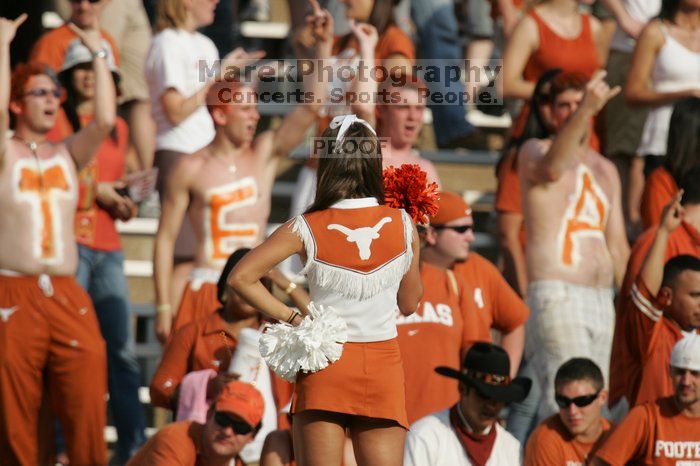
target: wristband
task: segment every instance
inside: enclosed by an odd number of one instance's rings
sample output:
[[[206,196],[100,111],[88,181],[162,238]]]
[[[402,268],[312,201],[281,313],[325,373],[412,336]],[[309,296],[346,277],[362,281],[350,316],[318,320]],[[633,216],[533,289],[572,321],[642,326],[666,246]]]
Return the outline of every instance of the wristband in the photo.
[[[298,311],[292,308],[290,317],[285,321],[290,324],[294,321],[293,320],[298,316],[301,316],[301,313]]]
[[[288,295],[292,293],[297,287],[297,284],[293,282],[290,282],[289,286],[284,290],[284,293]]]
[[[102,48],[102,49],[92,53],[92,59],[101,58],[106,59],[108,54],[106,49]]]
[[[172,308],[171,304],[158,304],[156,308],[156,313],[170,313],[172,309]]]

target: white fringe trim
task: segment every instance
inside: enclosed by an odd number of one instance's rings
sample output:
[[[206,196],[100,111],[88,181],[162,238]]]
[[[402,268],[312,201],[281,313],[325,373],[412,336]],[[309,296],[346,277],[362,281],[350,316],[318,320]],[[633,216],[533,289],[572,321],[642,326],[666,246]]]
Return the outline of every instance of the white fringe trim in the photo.
[[[327,265],[314,260],[316,249],[312,233],[302,214],[296,217],[292,226],[292,231],[298,234],[305,246],[307,261],[301,273],[306,274],[309,280],[320,287],[332,290],[350,299],[365,300],[374,296],[399,282],[410,266],[413,256],[413,252],[411,247],[413,226],[411,218],[405,211],[401,209],[402,218],[404,226],[405,252],[390,263],[370,274],[364,274],[351,270]]]
[[[343,351],[343,345],[347,340],[347,324],[332,307],[316,306],[312,301],[308,306],[309,314],[297,328],[285,323],[265,324],[259,343],[260,353],[270,368],[283,379],[289,382],[294,382],[297,374],[300,370],[313,373],[325,368],[330,364],[340,359]]]

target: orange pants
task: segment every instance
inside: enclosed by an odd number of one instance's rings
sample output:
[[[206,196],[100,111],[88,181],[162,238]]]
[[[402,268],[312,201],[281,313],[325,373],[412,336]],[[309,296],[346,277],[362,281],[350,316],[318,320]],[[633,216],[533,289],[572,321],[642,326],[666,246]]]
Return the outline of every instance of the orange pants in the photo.
[[[195,321],[213,314],[213,313],[222,306],[217,297],[217,285],[212,283],[203,283],[198,286],[197,289],[193,289],[192,282],[188,280],[180,304],[171,329],[171,336],[176,330],[189,323]]]
[[[38,463],[37,426],[42,397],[43,375],[46,374],[51,402],[62,424],[71,466],[93,466],[106,464],[107,451],[103,436],[106,423],[106,406],[107,380],[105,343],[101,335],[95,311],[87,294],[72,277],[0,276],[0,464],[33,466]]]

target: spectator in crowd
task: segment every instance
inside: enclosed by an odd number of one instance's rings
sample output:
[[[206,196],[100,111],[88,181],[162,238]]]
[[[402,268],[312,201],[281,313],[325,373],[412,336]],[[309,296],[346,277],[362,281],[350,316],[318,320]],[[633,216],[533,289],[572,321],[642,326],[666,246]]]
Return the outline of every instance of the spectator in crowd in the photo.
[[[415,50],[412,41],[395,23],[393,13],[393,0],[369,0],[365,1],[350,0],[346,1],[346,13],[350,26],[350,32],[342,36],[336,36],[333,45],[331,65],[337,70],[340,66],[358,69],[362,66],[368,79],[334,79],[329,83],[327,111],[327,115],[317,120],[316,131],[318,136],[326,128],[332,117],[351,113],[356,114],[374,126],[376,119],[376,105],[365,97],[377,94],[379,82],[373,78],[369,70],[376,65],[388,70],[394,67],[402,67],[402,72],[409,70],[415,59]],[[292,216],[304,211],[313,202],[316,186],[318,161],[315,153],[300,171],[291,207]],[[312,30],[308,26],[300,30],[294,41],[297,58],[306,58],[314,41]],[[312,2],[315,17],[319,15],[321,10],[316,2]],[[383,81],[387,76],[381,75],[378,81]],[[354,94],[356,99],[346,99]]]
[[[631,290],[640,272],[643,262],[651,247],[659,227],[651,228],[642,234],[635,244],[631,252],[623,285],[619,293],[620,299],[617,312],[611,364],[610,399],[610,407],[615,406],[627,392],[629,385],[629,378],[626,366],[630,360],[635,360],[635,352],[634,347],[628,337],[627,330],[632,324],[626,321],[631,316],[624,309],[636,309],[633,304],[627,302],[632,297]],[[683,194],[681,201],[683,209],[683,218],[679,227],[669,234],[666,246],[664,262],[678,255],[691,255],[695,257],[700,257],[700,185],[697,181],[700,177],[700,168],[696,168],[690,172],[680,184]]]
[[[409,424],[434,412],[449,408],[459,400],[458,381],[440,376],[433,371],[436,366],[458,367],[464,353],[472,341],[469,336],[476,324],[477,315],[470,286],[455,275],[451,269],[457,260],[465,257],[469,244],[466,240],[457,241],[448,235],[441,235],[433,226],[420,227],[421,251],[420,278],[425,290],[416,312],[409,316],[397,315],[396,320],[399,344],[401,349],[406,383],[406,407]],[[439,212],[430,220],[442,224],[461,223],[453,220],[466,220],[463,201],[455,194],[443,192],[440,196]],[[437,248],[443,252],[443,260],[437,261],[434,256],[425,252]],[[456,209],[450,202],[453,197],[459,199]],[[462,236],[473,236],[472,232],[467,229]],[[459,234],[453,230],[454,235]]]
[[[641,464],[653,466],[666,466],[697,463],[700,458],[700,371],[700,335],[688,335],[674,345],[671,355],[669,369],[674,388],[673,395],[645,403],[634,408],[608,438],[599,450],[593,462],[593,466],[622,466],[628,464]]]
[[[656,168],[663,165],[667,149],[669,125],[674,103],[686,97],[700,97],[700,36],[696,30],[700,25],[700,5],[692,0],[663,0],[659,17],[646,25],[635,46],[632,62],[625,89],[625,97],[629,103],[651,108],[644,125],[637,154],[644,157],[644,174],[647,175]],[[639,201],[643,185],[638,183],[636,196],[630,196],[631,200]]]
[[[262,395],[252,384],[236,381],[232,381],[224,386],[208,416],[205,424],[192,421],[183,421],[174,423],[162,429],[150,439],[126,466],[170,466],[174,465],[191,466],[244,465],[239,456],[242,449],[253,440],[259,429],[263,418],[265,404]]]
[[[643,159],[636,156],[644,124],[648,111],[643,108],[630,106],[621,93],[613,98],[605,108],[605,153],[616,165],[620,174],[623,191],[624,211],[628,226],[628,235],[633,238],[637,236],[640,222],[639,208],[640,196],[644,185],[643,166]],[[625,86],[632,61],[632,54],[637,40],[645,24],[658,15],[661,8],[661,0],[603,0],[604,5],[615,15],[618,25],[612,37],[607,64],[608,80],[611,86]]]
[[[600,42],[601,26],[599,21],[587,14],[579,13],[577,0],[544,0],[529,10],[526,16],[519,22],[505,48],[502,77],[504,97],[518,98],[529,102],[532,97],[537,80],[549,69],[559,68],[568,73],[581,73],[589,80],[600,66],[603,53]],[[530,105],[525,104],[512,129],[512,137],[517,138],[522,134]],[[591,143],[593,148],[599,150],[598,138],[593,133]]]
[[[524,142],[532,138],[547,138],[553,130],[551,114],[551,105],[549,92],[551,81],[561,72],[561,68],[547,71],[540,77],[535,86],[528,116],[522,135],[518,139],[513,139],[496,166],[496,172],[498,183],[495,202],[494,206],[498,216],[498,232],[503,264],[503,275],[506,280],[518,293],[522,297],[526,297],[527,283],[527,277],[525,259],[525,227],[523,221],[521,196],[517,165],[517,156],[520,148]]]
[[[681,192],[667,205],[653,241],[627,299],[622,301],[624,308],[622,308],[626,338],[630,352],[621,367],[624,371],[620,376],[625,378],[627,386],[626,397],[631,407],[669,395],[674,391],[670,379],[664,375],[673,345],[685,334],[697,332],[700,327],[700,257],[688,255],[674,256],[664,264],[669,237],[683,222],[684,210],[680,203]]]
[[[85,0],[70,1],[70,16],[67,22],[59,27],[42,35],[34,45],[30,57],[30,62],[47,65],[55,72],[59,72],[64,64],[66,52],[70,44],[78,37],[70,25],[74,25],[86,31],[94,30],[98,31],[102,38],[108,41],[111,47],[116,65],[120,64],[118,49],[114,40],[106,31],[100,28],[99,20],[101,11],[104,5],[104,0],[93,1]]]
[[[591,360],[586,358],[573,358],[562,365],[558,370],[554,379],[555,389],[555,399],[560,411],[547,419],[535,429],[527,443],[525,457],[525,466],[549,466],[586,465],[610,432],[611,423],[602,416],[601,411],[607,403],[607,393],[601,369]]]
[[[555,412],[552,378],[559,366],[571,357],[590,357],[607,377],[615,316],[613,305],[613,286],[621,283],[629,253],[621,205],[619,178],[615,166],[589,147],[591,120],[620,88],[610,89],[604,80],[605,72],[600,71],[587,83],[581,74],[562,73],[551,83],[552,114],[556,135],[553,139],[534,139],[525,143],[521,151],[518,166],[523,195],[523,207],[527,232],[528,303],[532,312],[526,332],[526,357],[536,371],[543,393],[539,411],[540,421]]]
[[[440,202],[441,212],[432,220],[428,244],[423,253],[427,261],[445,267],[450,266],[457,277],[468,285],[468,291],[464,298],[471,301],[470,307],[474,312],[473,316],[468,318],[466,329],[470,341],[492,341],[492,329],[500,332],[500,344],[510,357],[511,377],[515,377],[522,357],[525,338],[525,323],[529,316],[529,309],[504,279],[494,264],[470,248],[475,239],[475,226],[471,207],[462,197],[454,193],[442,192]]]
[[[125,117],[130,129],[130,140],[135,148],[142,170],[152,167],[155,147],[155,124],[152,117],[144,66],[152,35],[151,28],[142,0],[109,0],[103,8],[100,15],[101,23],[105,29],[115,40],[121,60],[121,81],[119,101],[121,112]]]
[[[95,156],[78,174],[79,198],[74,227],[78,248],[79,261],[76,279],[89,295],[95,308],[107,349],[109,402],[118,436],[118,452],[120,460],[125,463],[145,441],[146,420],[138,393],[141,382],[139,367],[134,354],[131,330],[131,316],[127,283],[124,273],[124,259],[120,239],[114,220],[128,221],[136,213],[136,206],[124,192],[125,186],[121,180],[125,173],[125,163],[129,142],[127,123],[117,116],[115,128],[99,147]],[[76,133],[93,119],[95,108],[95,74],[92,68],[92,56],[88,48],[76,38],[68,47],[65,61],[58,76],[66,96],[54,127],[47,136],[48,140],[57,143]],[[102,45],[107,54],[106,60],[115,82],[116,87],[119,76],[109,43],[103,39]],[[61,440],[56,443],[60,450]]]
[[[354,114],[335,118],[322,136],[322,141],[336,141],[324,147],[320,161],[316,200],[307,213],[288,222],[240,261],[229,277],[229,284],[252,305],[272,318],[298,325],[302,322],[298,315],[273,297],[260,285],[259,280],[268,270],[293,254],[304,255],[312,300],[318,306],[332,305],[347,325],[347,339],[340,359],[317,372],[309,373],[299,372],[296,377],[293,432],[297,458],[304,464],[340,464],[346,429],[350,431],[359,465],[400,465],[407,426],[403,370],[393,315],[397,305],[404,316],[414,313],[422,295],[418,259],[418,235],[410,217],[403,211],[379,204],[384,201],[380,152],[374,129]],[[364,154],[349,148],[331,152],[333,147],[345,148],[349,138],[354,138],[360,148],[365,141],[376,149]],[[353,235],[358,244],[348,241],[347,235],[358,229],[365,232],[370,228],[379,233],[368,242],[360,241],[368,236]]]
[[[146,58],[145,69],[154,120],[156,124],[156,139],[154,165],[158,170],[157,190],[163,203],[172,170],[180,159],[201,149],[211,142],[215,135],[214,124],[204,104],[206,96],[218,75],[211,76],[204,71],[205,76],[200,80],[200,71],[204,68],[213,70],[220,55],[212,41],[196,30],[213,22],[216,0],[206,0],[194,2],[183,0],[163,0],[158,3],[157,33],[153,38]],[[172,270],[164,279],[172,283],[169,296],[157,298],[165,315],[172,312],[169,303],[179,303],[196,251],[196,242],[190,219],[184,218],[173,252],[168,259],[173,261]],[[229,63],[225,58],[218,68],[220,73],[227,69]],[[249,57],[239,50],[235,51],[236,59]]]
[[[176,329],[187,323],[215,312],[218,305],[215,293],[220,270],[230,253],[241,247],[251,247],[260,243],[264,236],[271,206],[272,186],[279,161],[301,142],[307,130],[317,120],[320,104],[299,104],[285,116],[278,128],[265,131],[256,136],[258,118],[256,91],[250,83],[224,81],[211,87],[207,99],[209,111],[216,128],[215,138],[206,148],[193,156],[182,159],[173,170],[162,203],[162,214],[156,238],[154,259],[156,292],[159,312],[157,318],[157,336],[162,342],[168,337],[172,325]],[[186,216],[189,215],[196,241],[195,268],[191,274],[173,322],[170,277],[176,238]],[[317,44],[316,57],[327,57],[331,50],[333,23],[329,13],[324,11],[316,26]],[[325,83],[307,77],[306,92],[315,97],[325,94]]]
[[[663,165],[650,173],[645,184],[642,196],[641,215],[644,228],[647,229],[660,223],[662,209],[673,197],[678,190],[678,184],[694,169],[700,166],[700,98],[691,96],[676,103],[670,120],[667,150]]]
[[[14,20],[0,19],[0,181],[1,238],[3,246],[0,256],[0,305],[2,309],[0,365],[3,371],[0,381],[0,459],[10,464],[33,465],[38,463],[37,429],[45,372],[53,405],[65,430],[68,456],[74,464],[102,465],[106,463],[106,447],[103,436],[105,424],[106,355],[95,312],[89,297],[74,278],[77,269],[78,257],[73,225],[78,199],[77,171],[86,166],[115,124],[115,91],[98,30],[83,31],[73,24],[69,26],[90,52],[95,74],[95,104],[93,120],[70,138],[58,144],[49,143],[45,138],[54,125],[59,106],[60,88],[47,67],[36,65],[18,65],[11,79],[9,48],[17,29],[26,19],[26,14]],[[10,111],[15,119],[15,132],[12,138],[7,137]]]
[[[165,348],[160,364],[151,382],[150,391],[153,405],[176,411],[178,405],[180,383],[187,373],[211,368],[219,374],[209,382],[210,400],[224,384],[235,378],[226,372],[236,348],[239,333],[242,328],[258,329],[262,323],[260,314],[239,297],[226,283],[226,279],[233,268],[250,249],[242,248],[232,254],[223,269],[216,287],[216,294],[221,306],[215,313],[187,324],[178,330]],[[299,309],[304,309],[308,303],[308,295],[300,288],[295,288],[290,297]],[[264,282],[268,288],[274,283],[279,287],[289,286],[290,282],[278,273],[270,272]]]
[[[418,164],[427,175],[428,182],[440,183],[437,171],[432,162],[421,157],[414,147],[423,126],[423,119],[425,108],[425,98],[426,86],[421,80],[410,75],[403,75],[406,84],[400,87],[395,87],[388,81],[384,81],[380,86],[380,92],[395,93],[395,97],[399,103],[393,103],[385,102],[378,105],[378,136],[385,139],[387,143],[382,146],[382,163],[384,168],[391,166],[399,167],[403,164]]]
[[[459,380],[460,400],[452,407],[425,417],[412,425],[405,443],[404,466],[478,465],[501,466],[521,465],[521,447],[518,441],[499,424],[498,416],[507,403],[519,401],[526,397],[530,387],[530,380],[523,378],[510,379],[511,370],[508,355],[501,347],[478,341],[467,351],[460,369],[441,366],[435,369],[441,375]]]

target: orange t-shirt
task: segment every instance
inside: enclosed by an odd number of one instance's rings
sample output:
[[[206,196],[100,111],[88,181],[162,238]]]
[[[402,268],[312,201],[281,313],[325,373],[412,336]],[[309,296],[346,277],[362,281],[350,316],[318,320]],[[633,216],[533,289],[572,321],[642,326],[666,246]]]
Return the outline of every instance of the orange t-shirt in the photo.
[[[650,174],[647,178],[645,184],[641,202],[641,212],[643,227],[647,229],[660,223],[663,207],[670,202],[673,197],[678,191],[678,187],[675,180],[665,167],[659,167]]]
[[[97,183],[102,182],[113,182],[123,178],[125,171],[125,161],[129,138],[128,127],[125,121],[118,116],[115,129],[116,133],[116,141],[110,133],[104,140],[91,160],[79,173],[79,199],[74,224],[76,239],[78,243],[91,248],[103,251],[116,251],[121,249],[120,237],[116,227],[114,218],[104,209],[97,204],[96,197]],[[56,123],[46,138],[52,142],[59,142],[73,134],[73,130],[62,108],[57,115]],[[81,127],[86,126],[93,117],[81,117]]]
[[[600,419],[603,431],[597,441],[592,443],[585,443],[575,440],[562,422],[557,413],[544,421],[533,431],[527,443],[525,453],[525,466],[582,466],[588,464],[588,459],[594,455],[609,435],[611,428],[610,422],[604,418]]]
[[[655,400],[662,397],[670,396],[675,392],[669,372],[670,358],[673,347],[683,336],[681,329],[675,322],[663,315],[662,307],[651,294],[640,275],[632,288],[631,295],[626,302],[635,308],[628,310],[628,316],[627,337],[631,347],[636,351],[637,361],[630,361],[627,367],[629,374],[627,378],[628,387],[627,398],[632,406]],[[636,371],[634,367],[635,363],[640,367],[638,377],[634,377]]]
[[[468,341],[492,341],[491,328],[496,329],[504,333],[510,332],[526,322],[530,313],[529,309],[523,301],[505,280],[496,267],[489,261],[475,252],[470,252],[466,261],[454,265],[453,270],[469,287],[468,291],[471,295],[464,298],[472,301],[474,305],[469,307],[473,312],[465,316],[465,333]]]
[[[66,52],[70,43],[79,37],[65,24],[57,28],[42,35],[35,44],[31,52],[30,61],[36,63],[42,63],[51,67],[54,71],[59,72],[63,65]],[[116,65],[119,66],[119,52],[114,40],[105,30],[101,30],[102,37],[107,40],[110,44]]]
[[[148,441],[127,464],[127,466],[204,466],[203,458],[201,458],[204,425],[191,421],[183,421],[170,424],[162,429],[152,437]],[[244,464],[237,456],[233,466],[244,466]]]
[[[208,316],[184,326],[175,333],[164,350],[160,364],[152,380],[150,387],[152,405],[172,409],[176,408],[171,403],[171,397],[187,373],[205,369],[212,369],[218,372],[223,369],[227,369],[237,344],[237,339],[227,331],[218,311]]]
[[[618,301],[618,308],[611,357],[610,380],[610,406],[614,406],[621,397],[626,395],[629,387],[629,380],[633,380],[634,372],[630,373],[629,369],[640,368],[641,361],[638,356],[632,339],[628,338],[629,329],[634,324],[629,321],[630,315],[635,316],[639,312],[629,305],[623,304],[631,294],[632,286],[637,279],[643,262],[653,242],[658,227],[654,227],[642,233],[632,249],[628,263],[626,274],[619,295],[623,298]],[[689,223],[683,222],[669,237],[666,249],[665,261],[678,255],[686,254],[700,257],[700,233]],[[631,403],[635,400],[627,400]],[[631,313],[627,311],[635,310]]]
[[[499,213],[509,213],[522,214],[522,201],[520,184],[516,162],[517,160],[517,151],[512,151],[501,164],[498,169],[497,178],[498,181],[495,202],[495,210]],[[526,239],[525,226],[523,221],[519,234],[519,240],[524,252],[526,244]]]
[[[672,397],[667,397],[635,407],[611,434],[600,448],[596,456],[613,466],[622,466],[628,464],[639,466],[692,466],[700,464],[700,418],[691,418],[680,412]]]
[[[559,68],[566,72],[578,72],[590,78],[601,65],[597,55],[597,50],[591,27],[591,17],[586,14],[581,14],[582,28],[580,35],[574,39],[563,38],[554,32],[543,20],[533,8],[527,13],[537,24],[539,35],[539,48],[531,54],[523,71],[523,79],[535,84],[543,74],[550,69]],[[522,134],[530,109],[529,102],[526,102],[513,126],[512,136],[516,138]],[[590,146],[596,151],[600,151],[599,139],[594,132],[591,136]]]
[[[452,273],[453,280],[447,274],[453,272],[422,262],[420,272],[424,293],[416,312],[409,316],[399,315],[396,320],[399,346],[401,350],[404,367],[406,391],[406,408],[409,424],[429,414],[448,408],[459,400],[458,381],[437,374],[434,370],[437,366],[460,367],[462,350],[468,345],[463,330],[465,309],[461,308],[470,301],[460,302],[460,294],[464,293],[465,283],[459,283],[457,277]]]

